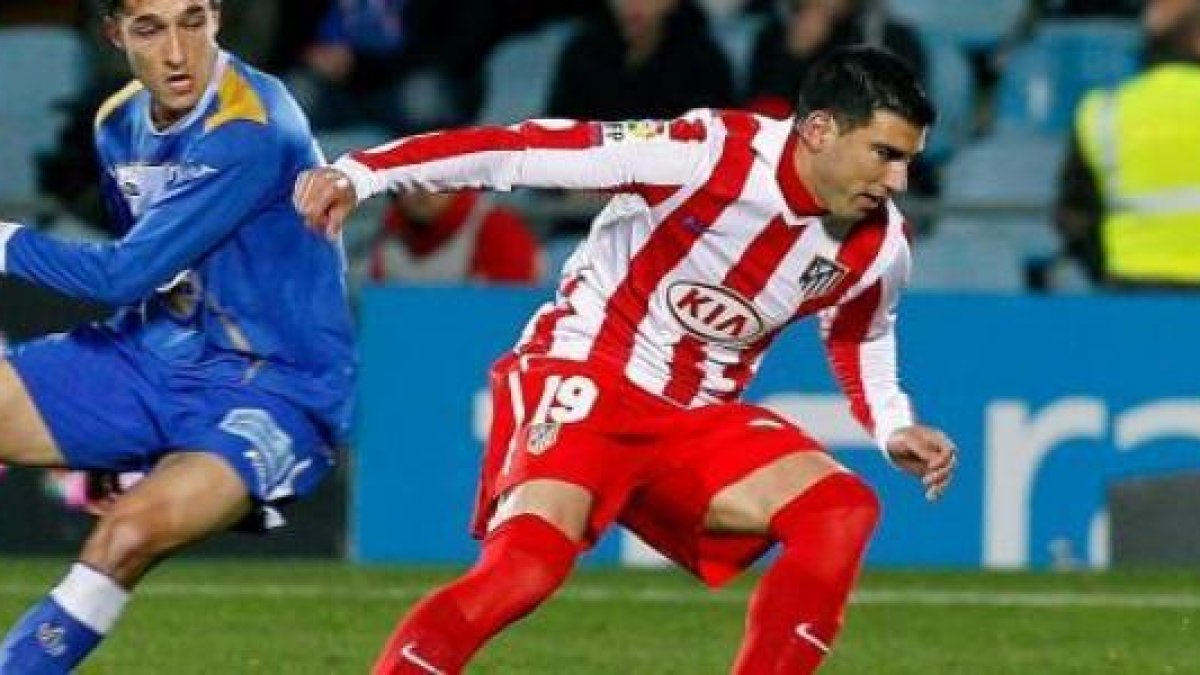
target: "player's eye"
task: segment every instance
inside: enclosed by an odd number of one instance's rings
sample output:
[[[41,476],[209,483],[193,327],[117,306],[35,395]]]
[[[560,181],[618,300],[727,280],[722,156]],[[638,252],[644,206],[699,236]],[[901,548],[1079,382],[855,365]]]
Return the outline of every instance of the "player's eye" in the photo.
[[[139,23],[134,26],[131,32],[135,36],[141,38],[149,38],[154,36],[161,32],[164,28],[160,25],[151,23]]]
[[[874,153],[881,162],[888,163],[898,161],[904,161],[906,164],[910,158],[903,153],[893,148],[883,146],[873,146]]]

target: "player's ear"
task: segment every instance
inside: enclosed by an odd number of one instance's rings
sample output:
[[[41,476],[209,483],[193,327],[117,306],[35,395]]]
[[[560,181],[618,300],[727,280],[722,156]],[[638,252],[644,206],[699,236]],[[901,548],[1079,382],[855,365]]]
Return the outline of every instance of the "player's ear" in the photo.
[[[808,114],[804,119],[799,122],[798,127],[800,138],[808,149],[813,152],[818,152],[829,144],[838,134],[838,125],[832,114],[824,110],[817,110]]]
[[[105,39],[117,49],[124,50],[124,46],[119,23],[117,20],[110,16],[103,19],[103,31]]]

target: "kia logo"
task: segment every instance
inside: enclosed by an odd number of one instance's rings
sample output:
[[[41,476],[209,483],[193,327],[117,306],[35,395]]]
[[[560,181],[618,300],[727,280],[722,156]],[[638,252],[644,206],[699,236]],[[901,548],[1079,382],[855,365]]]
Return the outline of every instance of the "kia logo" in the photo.
[[[721,287],[686,281],[677,281],[667,289],[667,300],[673,315],[686,331],[706,341],[731,344],[746,344],[761,336],[764,330],[764,323],[751,303],[735,292]]]

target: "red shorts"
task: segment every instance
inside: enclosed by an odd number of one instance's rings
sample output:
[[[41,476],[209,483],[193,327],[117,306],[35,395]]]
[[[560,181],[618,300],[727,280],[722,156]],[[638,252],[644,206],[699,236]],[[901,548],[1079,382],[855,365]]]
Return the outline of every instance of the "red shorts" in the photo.
[[[593,493],[594,503],[585,537],[590,546],[615,520],[711,586],[720,585],[753,563],[773,543],[765,536],[706,532],[703,522],[714,495],[755,470],[797,451],[821,451],[821,446],[793,424],[764,408],[738,402],[688,410],[647,393],[610,368],[590,363],[528,357],[521,362],[510,354],[496,362],[491,371],[493,422],[485,454],[472,531],[481,538],[501,496],[515,486],[533,479],[556,479],[581,486]]]

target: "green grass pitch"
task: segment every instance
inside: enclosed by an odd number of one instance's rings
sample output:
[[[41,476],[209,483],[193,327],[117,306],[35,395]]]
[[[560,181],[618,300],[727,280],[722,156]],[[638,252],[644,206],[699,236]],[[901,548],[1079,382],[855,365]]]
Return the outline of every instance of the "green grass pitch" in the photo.
[[[870,572],[862,582],[847,627],[822,674],[1079,674],[1200,674],[1200,571],[1090,574],[1010,574]],[[150,576],[110,639],[79,672],[84,675],[319,674],[365,673],[399,613],[449,572],[357,567],[343,564],[188,560],[172,562]],[[548,605],[490,645],[469,672],[499,675],[549,674],[696,675],[725,673],[738,641],[745,599],[753,579],[745,579],[715,594],[675,571],[583,571]],[[65,567],[65,561],[0,560],[0,616],[7,625],[52,584]]]

